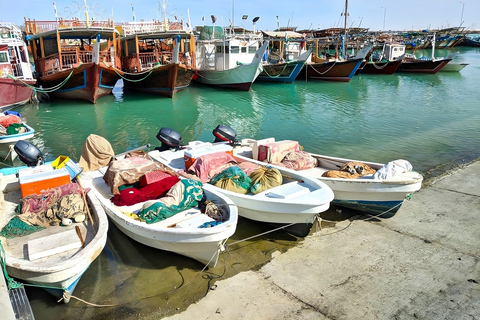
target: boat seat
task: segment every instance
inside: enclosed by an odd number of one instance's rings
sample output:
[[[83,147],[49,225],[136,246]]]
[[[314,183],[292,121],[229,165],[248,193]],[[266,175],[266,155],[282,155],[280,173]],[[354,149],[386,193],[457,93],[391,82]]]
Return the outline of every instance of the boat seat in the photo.
[[[298,181],[289,182],[275,187],[254,195],[254,197],[258,197],[262,196],[270,198],[285,199],[290,199],[295,198],[309,193],[312,191],[307,187]]]

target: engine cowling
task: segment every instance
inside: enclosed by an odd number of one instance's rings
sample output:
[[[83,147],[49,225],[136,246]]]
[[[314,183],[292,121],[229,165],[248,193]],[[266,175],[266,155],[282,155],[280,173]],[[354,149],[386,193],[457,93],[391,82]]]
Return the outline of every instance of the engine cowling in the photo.
[[[18,140],[14,146],[14,150],[17,154],[19,159],[29,167],[34,167],[40,165],[44,163],[44,157],[42,152],[34,145],[30,143],[23,140]]]

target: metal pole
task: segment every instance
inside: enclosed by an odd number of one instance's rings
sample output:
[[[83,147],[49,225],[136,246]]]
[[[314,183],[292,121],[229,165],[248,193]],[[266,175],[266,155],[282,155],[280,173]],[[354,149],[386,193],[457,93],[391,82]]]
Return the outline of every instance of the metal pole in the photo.
[[[462,9],[460,23],[459,27],[460,26],[463,24],[463,19],[464,7],[465,3],[462,1],[459,2],[462,3]]]

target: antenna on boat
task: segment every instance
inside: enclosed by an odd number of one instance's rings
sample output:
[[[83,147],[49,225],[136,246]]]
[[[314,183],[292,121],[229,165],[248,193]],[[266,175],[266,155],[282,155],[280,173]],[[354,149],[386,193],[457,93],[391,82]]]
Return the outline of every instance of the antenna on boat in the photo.
[[[215,24],[216,20],[217,19],[215,15],[211,15],[212,22],[213,24],[212,39],[214,39],[215,28]]]
[[[243,15],[242,18],[242,22],[243,32],[245,35],[245,29],[244,22],[248,17],[248,15]]]

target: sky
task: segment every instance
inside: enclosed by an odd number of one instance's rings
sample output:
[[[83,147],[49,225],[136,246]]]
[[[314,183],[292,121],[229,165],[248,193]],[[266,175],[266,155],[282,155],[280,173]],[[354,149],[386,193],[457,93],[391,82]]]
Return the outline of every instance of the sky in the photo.
[[[252,19],[260,16],[255,25],[255,30],[273,30],[278,27],[295,26],[297,30],[308,29],[323,29],[344,26],[345,0],[298,0],[294,1],[276,0],[236,0],[127,0],[56,0],[57,17],[67,19],[77,17],[84,21],[85,13],[85,2],[89,10],[89,17],[99,20],[113,19],[116,23],[133,21],[133,11],[137,21],[144,20],[163,19],[164,9],[168,19],[172,21],[176,18],[185,22],[190,21],[192,26],[212,25],[211,14],[217,17],[216,25],[226,26],[230,24],[252,30],[254,27]],[[347,27],[366,27],[373,31],[391,30],[434,29],[462,26],[468,29],[480,29],[480,0],[404,0],[400,1],[384,0],[349,0]],[[24,24],[24,18],[45,21],[55,20],[55,12],[52,0],[20,0],[14,1],[0,0],[0,22],[12,22],[20,26]],[[244,15],[248,16],[245,20],[241,19]],[[201,20],[205,16],[205,23]]]

